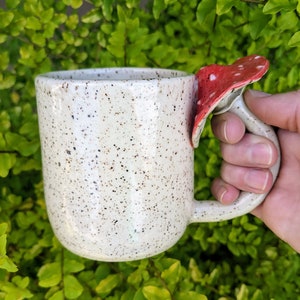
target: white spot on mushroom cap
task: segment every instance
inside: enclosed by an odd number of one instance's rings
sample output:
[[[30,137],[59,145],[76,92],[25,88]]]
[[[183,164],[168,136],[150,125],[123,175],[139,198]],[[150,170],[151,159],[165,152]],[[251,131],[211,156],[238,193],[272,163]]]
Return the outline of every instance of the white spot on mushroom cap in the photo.
[[[260,59],[262,57],[260,56],[255,56],[254,59]]]
[[[259,65],[255,67],[257,68],[255,69],[261,69],[265,67],[261,65]]]
[[[209,98],[213,98],[215,96],[216,92],[212,92],[209,96]]]
[[[238,72],[233,75],[235,76],[240,76],[242,74]]]
[[[211,81],[213,81],[217,79],[217,76],[214,74],[210,74],[209,79]]]

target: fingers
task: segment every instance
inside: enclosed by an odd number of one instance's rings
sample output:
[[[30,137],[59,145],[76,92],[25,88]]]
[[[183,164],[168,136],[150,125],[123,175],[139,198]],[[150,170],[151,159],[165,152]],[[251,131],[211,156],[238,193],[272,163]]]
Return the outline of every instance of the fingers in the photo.
[[[272,175],[269,169],[276,161],[278,157],[277,149],[271,141],[263,137],[252,134],[245,134],[245,125],[237,116],[232,113],[225,113],[212,118],[212,129],[216,137],[221,140],[221,151],[224,161],[221,170],[221,178],[214,179],[211,189],[212,193],[217,200],[224,204],[230,204],[238,198],[240,190],[248,192],[261,193],[266,193],[271,189],[273,181]]]
[[[257,91],[250,90],[245,93],[244,98],[247,105],[252,112],[260,119],[267,124],[291,131],[300,133],[300,90],[287,93],[278,94],[272,95],[267,94]]]
[[[260,194],[269,192],[272,186],[273,180],[272,173],[267,169],[260,169],[241,167],[236,166],[228,164],[224,162],[221,169],[221,178],[216,178],[213,182],[211,188],[212,193],[215,198],[223,204],[229,204],[237,199],[241,190]]]
[[[216,199],[223,204],[230,204],[237,199],[240,193],[240,191],[235,187],[227,183],[220,178],[216,178],[212,183],[211,189],[212,193],[215,198]]]
[[[212,129],[216,137],[222,141],[221,148],[222,155],[224,160],[231,164],[238,165],[246,167],[267,168],[271,167],[276,162],[278,155],[277,150],[274,144],[269,140],[263,137],[250,134],[245,134],[245,126],[241,119],[232,113],[224,113],[224,114],[212,117]]]
[[[223,181],[227,183],[236,187],[237,189],[250,192],[259,193],[263,193],[268,192],[272,185],[272,175],[269,169],[261,169],[242,167],[233,165],[223,162],[221,170],[221,177]]]
[[[219,115],[213,117],[211,123],[213,132],[216,137],[220,140],[225,143],[234,144],[241,140],[245,133],[245,126],[241,119],[233,113],[228,112],[223,114]]]
[[[235,144],[231,144],[221,143],[221,151],[223,158],[226,162],[234,165],[246,167],[263,168],[269,168],[276,162],[278,155],[277,150],[274,144],[269,140],[263,137],[250,134],[245,134],[243,138],[239,142]]]

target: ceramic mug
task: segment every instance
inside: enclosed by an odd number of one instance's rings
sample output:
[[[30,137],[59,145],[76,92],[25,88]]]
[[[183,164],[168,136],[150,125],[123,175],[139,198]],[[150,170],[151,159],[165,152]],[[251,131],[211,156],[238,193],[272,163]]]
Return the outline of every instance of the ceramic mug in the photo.
[[[251,193],[242,193],[237,201],[232,205],[225,206],[215,201],[194,201],[194,155],[190,140],[191,130],[197,91],[194,75],[179,71],[163,69],[139,68],[105,68],[53,72],[37,76],[35,81],[37,98],[43,169],[45,198],[49,219],[55,234],[61,243],[69,250],[86,258],[103,261],[123,261],[140,259],[155,255],[166,250],[175,244],[182,236],[188,224],[195,222],[209,222],[225,220],[248,213],[262,202],[266,195],[258,195]],[[258,120],[248,111],[241,98],[230,109],[241,117],[250,131],[270,138],[278,147],[277,138],[272,129]],[[278,165],[272,169],[274,179],[278,171]]]

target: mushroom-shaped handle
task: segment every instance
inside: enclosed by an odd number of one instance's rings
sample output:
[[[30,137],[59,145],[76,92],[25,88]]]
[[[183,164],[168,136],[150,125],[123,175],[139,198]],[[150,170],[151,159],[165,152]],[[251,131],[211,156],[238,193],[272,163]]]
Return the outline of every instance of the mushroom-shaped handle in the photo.
[[[252,55],[238,60],[233,65],[227,66],[212,65],[201,69],[197,74],[198,84],[198,94],[197,113],[192,134],[192,142],[195,148],[198,145],[201,133],[205,124],[205,121],[210,112],[218,114],[222,113],[226,111],[230,111],[238,115],[244,122],[248,131],[251,133],[265,137],[271,140],[277,148],[279,154],[281,153],[277,136],[272,127],[264,123],[251,113],[244,102],[242,93],[246,85],[258,80],[264,75],[268,68],[268,62],[264,57]],[[192,216],[190,222],[210,222],[228,220],[245,214],[250,212],[256,207],[263,202],[267,194],[258,194],[247,192],[241,192],[239,197],[232,205],[223,205],[216,201],[208,201],[210,200],[198,201],[194,200],[194,204]],[[280,164],[280,156],[274,166],[270,169],[272,173],[274,183],[278,175]],[[216,81],[222,79],[219,85]]]

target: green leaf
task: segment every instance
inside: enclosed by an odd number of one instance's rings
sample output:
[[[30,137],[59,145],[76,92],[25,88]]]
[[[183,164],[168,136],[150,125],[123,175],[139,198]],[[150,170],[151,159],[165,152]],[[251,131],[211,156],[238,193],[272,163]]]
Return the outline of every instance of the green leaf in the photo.
[[[36,45],[42,47],[44,47],[46,43],[46,40],[43,34],[41,33],[33,33],[31,36],[31,41]]]
[[[25,44],[21,46],[19,50],[20,54],[20,57],[18,61],[20,63],[27,67],[34,68],[36,67],[35,58],[36,54],[36,50],[34,48],[32,44]]]
[[[84,264],[75,260],[69,259],[65,259],[64,262],[64,273],[67,274],[72,273],[76,273],[81,271],[85,268]]]
[[[16,154],[10,153],[0,153],[0,177],[6,177],[8,174],[11,168],[15,165],[16,161]]]
[[[36,136],[38,132],[38,124],[36,120],[34,119],[23,123],[20,128],[19,131],[19,132],[21,135],[25,135],[32,138]]]
[[[295,13],[294,11],[287,11],[279,16],[277,20],[277,26],[278,26],[280,31],[291,30],[292,32],[295,28],[299,28],[298,24],[300,23],[299,19]]]
[[[162,272],[161,277],[165,280],[167,284],[175,284],[179,282],[181,273],[181,265],[180,261],[177,261],[173,264],[167,269]]]
[[[292,10],[296,8],[296,4],[294,3],[292,3],[288,0],[268,0],[263,9],[263,13],[268,14],[274,14],[279,12],[282,10]]]
[[[37,157],[32,159],[28,159],[27,157],[22,157],[17,159],[15,164],[14,165],[12,170],[13,172],[13,174],[17,175],[24,171],[41,170],[41,165],[40,156]]]
[[[247,245],[246,247],[246,251],[248,255],[249,254],[252,258],[256,259],[254,258],[257,258],[257,252],[258,254],[257,249],[255,246],[251,245]]]
[[[299,31],[295,33],[294,33],[292,37],[290,39],[288,43],[288,46],[291,47],[299,47],[300,45],[300,31]]]
[[[64,293],[66,298],[69,299],[76,299],[81,295],[83,291],[83,287],[82,286],[76,278],[72,275],[65,275],[64,278]]]
[[[176,259],[165,257],[161,257],[163,258],[157,257],[159,258],[155,260],[155,266],[157,267],[159,271],[163,272],[165,270],[169,269],[172,265],[176,265],[179,261]]]
[[[141,288],[137,290],[132,300],[147,300],[144,295]]]
[[[249,26],[249,30],[250,34],[253,39],[256,39],[262,35],[263,35],[263,30],[267,25],[271,18],[272,17],[263,13],[262,12],[260,8],[256,9],[250,10]]]
[[[72,32],[63,31],[65,32],[62,33],[63,39],[67,44],[72,45],[74,44],[74,39],[75,41],[74,36]]]
[[[131,289],[129,289],[125,291],[122,295],[120,299],[121,300],[134,300],[135,294],[136,294],[135,290]],[[143,300],[145,300],[144,298]]]
[[[254,224],[249,223],[245,223],[241,225],[243,226],[242,227],[247,231],[254,231],[258,229],[258,226]]]
[[[17,15],[15,15],[13,22],[12,22],[10,27],[11,29],[10,31],[12,36],[16,37],[17,36],[23,32],[27,21],[27,16]]]
[[[120,22],[127,23],[125,22],[129,21],[129,18],[128,18],[126,13],[122,6],[118,5],[117,8],[117,13],[119,21]]]
[[[38,30],[40,30],[42,27],[41,23],[39,19],[33,16],[31,16],[27,18],[27,21],[25,27],[29,29]]]
[[[10,0],[6,1],[6,6],[8,9],[12,9],[17,7],[19,4],[21,0]]]
[[[248,287],[244,284],[243,283],[239,289],[238,289],[236,297],[237,300],[248,300],[249,291]]]
[[[56,292],[50,297],[49,296],[49,300],[65,300],[65,296],[62,290],[60,290]]]
[[[174,47],[167,45],[158,45],[158,46],[154,48],[151,52],[151,56],[154,60],[160,67],[167,68],[171,66],[177,60],[179,52],[177,51],[179,50],[174,48]]]
[[[293,66],[289,72],[287,77],[287,81],[289,88],[292,88],[297,85],[298,81],[300,77],[300,73],[299,66],[295,65],[296,66]]]
[[[121,277],[120,274],[110,274],[104,279],[100,281],[100,282],[95,289],[95,290],[99,295],[103,297],[109,294],[112,290],[118,286],[121,281]]]
[[[202,278],[203,280],[203,275],[200,270],[195,260],[196,259],[191,258],[190,261],[189,265],[189,269],[191,276],[192,280],[195,282],[201,282]]]
[[[97,281],[97,282],[102,280],[106,278],[110,273],[111,271],[108,264],[104,263],[101,263],[97,268],[95,272],[95,278]]]
[[[4,285],[0,287],[2,291],[3,291],[6,293],[5,300],[9,300],[24,299],[32,298],[33,296],[31,292],[27,289],[22,288],[15,285],[11,283],[5,283]]]
[[[217,15],[221,15],[225,14],[232,9],[232,7],[236,4],[236,0],[217,0],[216,9],[216,11]]]
[[[58,285],[61,281],[62,280],[61,267],[60,263],[56,262],[52,263],[49,263],[44,265],[39,269],[38,274],[39,282],[39,286],[44,287],[52,287]]]
[[[103,12],[103,16],[104,16],[106,20],[110,21],[112,19],[112,15],[113,9],[114,0],[104,0],[103,6],[102,8]]]
[[[6,233],[8,229],[8,224],[6,223],[0,223],[0,236]],[[1,252],[3,254],[1,251],[0,249],[0,254],[1,256]],[[1,242],[0,244],[1,246]]]
[[[142,289],[143,294],[147,300],[171,300],[172,298],[170,293],[167,289],[160,287],[154,286],[148,285],[150,286],[144,286]]]
[[[137,270],[133,272],[128,276],[127,281],[129,284],[137,288],[139,286],[143,279],[142,272],[143,274],[143,270],[137,269]]]
[[[27,277],[15,276],[14,278],[13,276],[12,282],[16,284],[18,287],[26,289],[25,288],[29,286],[30,281],[29,277]]]
[[[18,134],[10,132],[5,133],[5,138],[7,142],[7,147],[14,150],[18,152],[22,155],[27,157],[28,156],[33,154],[39,149],[40,145],[39,141],[37,140],[28,141],[26,138]]]
[[[3,51],[5,52],[0,52],[0,68],[1,70],[5,70],[6,69],[8,65],[10,60],[9,56],[9,52],[7,51]]]
[[[264,300],[264,296],[261,290],[259,289],[257,289],[254,293],[252,297],[251,296],[251,300]]]
[[[47,24],[47,26],[51,24],[50,22],[52,19],[54,15],[54,10],[52,7],[48,9],[42,11],[41,14],[40,20],[45,24]]]
[[[95,23],[100,20],[102,19],[101,15],[99,11],[99,9],[93,9],[91,10],[86,14],[81,18],[83,19],[81,19],[83,23]]]
[[[133,8],[140,7],[141,1],[139,0],[127,0],[126,2],[126,6],[129,8]]]
[[[176,295],[175,299],[178,300],[208,300],[208,299],[205,295],[197,293],[198,292],[191,291],[187,291],[189,292],[181,292],[177,294]]]
[[[5,254],[6,256],[6,244],[7,236],[6,234],[2,234],[1,236],[0,234],[0,257],[4,256]]]
[[[79,19],[78,15],[74,15],[76,14],[69,16],[65,24],[66,24],[66,25],[69,29],[74,30],[78,27]]]
[[[209,22],[211,26],[209,26],[207,27],[212,28],[212,25],[214,20],[216,9],[216,0],[202,0],[198,5],[196,14],[197,20],[201,25],[203,25],[207,26],[207,24]]]
[[[163,0],[154,0],[153,4],[153,8],[152,9],[153,15],[155,19],[159,19],[160,15],[165,8],[166,8],[165,1]]]
[[[38,216],[31,211],[24,211],[26,212],[21,211],[16,214],[16,222],[18,223],[19,227],[26,229],[30,227],[33,224],[38,221]]]
[[[124,22],[119,22],[117,25],[116,29],[117,30],[112,33],[110,38],[109,39],[109,44],[107,47],[107,48],[111,54],[118,58],[124,58],[125,52],[125,38],[126,26]]]
[[[0,90],[7,89],[11,88],[15,83],[16,82],[16,78],[15,75],[13,75],[7,74],[9,75],[5,75],[2,77],[2,81],[0,78]]]
[[[237,247],[235,242],[233,242],[229,241],[227,244],[228,249],[236,256],[240,256],[241,254],[239,248]]]
[[[79,8],[82,4],[82,0],[63,0],[63,3],[68,6],[70,6],[75,9]]]
[[[77,9],[81,7],[83,3],[83,0],[71,0],[70,3],[71,7],[75,9]]]
[[[0,32],[0,44],[6,42],[8,37],[6,34],[1,34]]]
[[[10,258],[6,255],[1,256],[0,254],[0,269],[3,269],[9,272],[17,272],[18,270],[17,266],[16,266]],[[1,236],[0,239],[0,247],[2,242],[1,241]]]
[[[11,23],[14,18],[14,13],[9,11],[0,11],[0,28],[4,28],[6,27]]]

